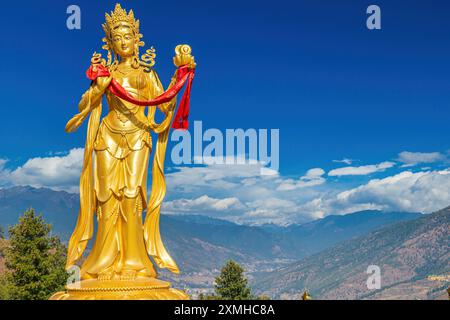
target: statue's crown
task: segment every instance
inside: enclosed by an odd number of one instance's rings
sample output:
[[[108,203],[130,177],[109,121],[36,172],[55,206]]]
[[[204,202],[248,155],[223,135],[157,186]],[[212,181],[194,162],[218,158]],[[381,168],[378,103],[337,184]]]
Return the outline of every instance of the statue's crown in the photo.
[[[106,13],[105,14],[106,23],[102,25],[107,37],[109,37],[112,29],[120,23],[124,23],[128,25],[132,28],[136,35],[140,34],[139,33],[139,20],[135,20],[133,11],[131,9],[128,14],[125,9],[124,10],[118,2],[113,10],[110,14]]]

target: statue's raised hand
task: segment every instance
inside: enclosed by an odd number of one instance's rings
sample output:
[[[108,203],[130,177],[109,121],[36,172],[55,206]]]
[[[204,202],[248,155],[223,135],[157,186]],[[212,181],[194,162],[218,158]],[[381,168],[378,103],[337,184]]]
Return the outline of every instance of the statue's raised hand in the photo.
[[[173,59],[175,66],[179,67],[183,65],[190,65],[188,66],[192,69],[196,67],[194,56],[191,55],[191,48],[189,45],[183,44],[185,45],[177,45],[175,49],[175,55]]]
[[[112,75],[108,76],[110,77],[103,76],[105,77],[98,77],[96,80],[96,86],[100,93],[103,94],[108,87],[112,79]]]

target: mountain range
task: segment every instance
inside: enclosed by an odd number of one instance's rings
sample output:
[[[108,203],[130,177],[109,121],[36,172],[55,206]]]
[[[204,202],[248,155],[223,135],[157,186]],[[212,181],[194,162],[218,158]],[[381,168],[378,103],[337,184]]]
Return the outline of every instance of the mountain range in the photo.
[[[450,228],[449,224],[450,216],[450,207],[440,211],[409,221],[398,222],[353,239],[344,241],[330,248],[272,272],[260,275],[253,285],[258,292],[279,298],[298,297],[306,287],[314,297],[321,299],[424,299],[447,298],[445,290],[448,286],[448,275],[450,271]],[[373,290],[367,288],[367,280],[369,276],[367,270],[370,265],[377,265],[380,269],[381,288]],[[447,281],[429,281],[428,276],[441,275],[447,276]]]
[[[291,225],[286,227],[271,225],[256,226],[240,225],[227,221],[199,215],[161,215],[161,232],[168,248],[179,261],[186,261],[186,270],[207,268],[211,266],[210,259],[217,260],[219,266],[227,257],[243,261],[251,258],[256,259],[299,259],[329,247],[341,241],[353,238],[366,233],[382,226],[401,221],[415,219],[422,215],[418,213],[407,213],[393,212],[387,213],[376,211],[364,211],[345,215],[333,215],[301,225]],[[0,225],[7,226],[17,223],[19,217],[26,209],[33,207],[37,213],[43,214],[45,221],[52,224],[53,232],[57,234],[65,241],[69,239],[76,222],[79,205],[78,195],[44,188],[35,188],[27,186],[0,189]],[[203,267],[198,268],[202,261],[206,261]],[[190,255],[198,257],[191,260]],[[211,250],[215,250],[217,254],[212,254]]]
[[[387,291],[377,293],[364,291],[361,285],[353,291],[347,288],[356,285],[354,274],[363,277],[362,271],[370,259],[375,259],[370,264],[381,264],[408,281],[402,270],[395,267],[406,268],[401,264],[390,265],[384,260],[380,260],[382,256],[390,256],[396,252],[394,249],[402,244],[408,250],[406,235],[427,233],[427,229],[422,226],[427,225],[431,216],[425,216],[419,213],[384,212],[376,211],[363,211],[344,215],[331,215],[324,218],[299,225],[280,226],[274,225],[250,226],[199,215],[161,215],[161,233],[166,247],[180,267],[181,275],[175,275],[162,271],[161,276],[170,280],[178,287],[201,288],[210,289],[214,280],[226,260],[233,259],[242,264],[256,291],[278,298],[296,297],[297,293],[308,287],[316,298],[371,298],[384,297]],[[17,223],[19,217],[27,208],[32,207],[53,225],[53,232],[59,235],[64,242],[68,240],[76,222],[78,210],[78,195],[44,188],[20,187],[0,189],[0,225],[4,227]],[[407,273],[416,275],[423,278],[425,273],[433,271],[439,272],[444,271],[440,255],[439,266],[430,259],[422,261],[419,272],[410,266]],[[449,244],[441,238],[442,233],[433,232],[428,236],[436,240],[436,245]],[[431,258],[440,253],[439,249],[432,249]],[[395,282],[388,280],[390,285]],[[437,267],[431,271],[433,265]],[[420,251],[423,257],[425,252]]]

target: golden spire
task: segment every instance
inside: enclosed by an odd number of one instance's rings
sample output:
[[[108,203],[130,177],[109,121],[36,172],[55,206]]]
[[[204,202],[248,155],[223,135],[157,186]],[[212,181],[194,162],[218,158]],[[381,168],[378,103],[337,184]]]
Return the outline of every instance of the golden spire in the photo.
[[[312,300],[312,298],[307,289],[305,289],[301,297],[303,301],[304,300]]]

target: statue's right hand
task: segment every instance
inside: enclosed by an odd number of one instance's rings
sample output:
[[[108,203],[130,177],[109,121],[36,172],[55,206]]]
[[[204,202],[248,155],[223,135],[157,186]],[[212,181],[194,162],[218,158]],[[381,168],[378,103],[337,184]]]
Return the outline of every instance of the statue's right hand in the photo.
[[[105,90],[106,90],[110,83],[112,79],[112,75],[108,76],[110,77],[98,77],[96,80],[96,85],[99,91],[103,94]]]

